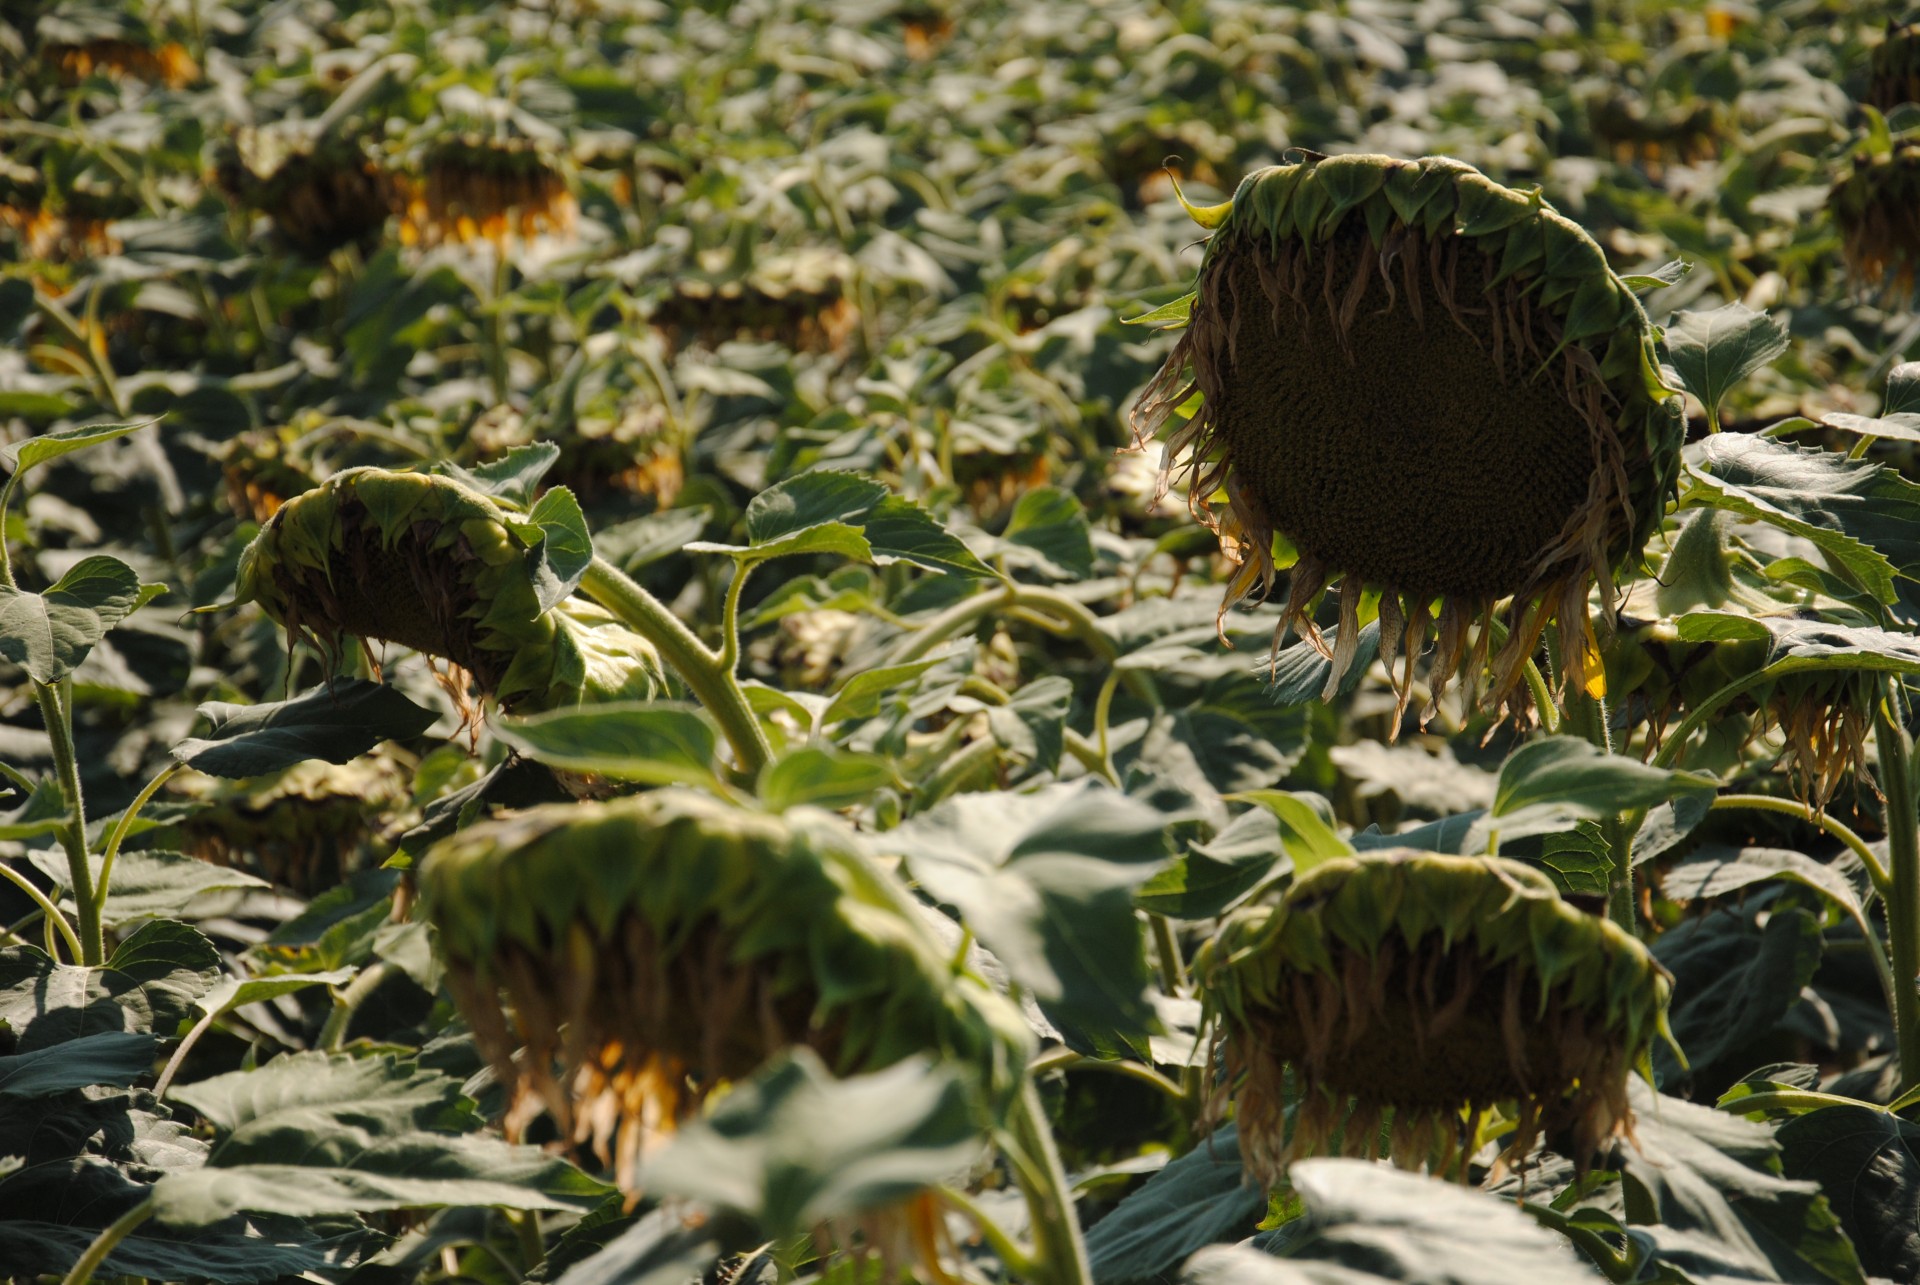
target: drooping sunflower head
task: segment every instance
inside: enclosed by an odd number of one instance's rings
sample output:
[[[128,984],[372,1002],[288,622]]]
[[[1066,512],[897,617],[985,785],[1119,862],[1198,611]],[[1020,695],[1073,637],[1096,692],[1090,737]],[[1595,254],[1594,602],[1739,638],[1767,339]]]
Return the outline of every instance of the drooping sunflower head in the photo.
[[[1863,292],[1897,302],[1912,298],[1920,268],[1920,136],[1887,134],[1883,128],[1872,131],[1854,147],[1829,196],[1828,205],[1842,238],[1842,250],[1850,278]]]
[[[97,74],[116,81],[134,81],[179,88],[199,78],[199,68],[184,46],[167,38],[165,33],[128,10],[68,5],[60,12],[42,17],[36,27],[40,62],[52,70],[65,84],[75,85]]]
[[[1394,850],[1328,862],[1302,877],[1278,903],[1248,907],[1228,918],[1199,961],[1236,1110],[1243,1153],[1252,1172],[1272,1183],[1293,1158],[1325,1152],[1379,1155],[1383,1128],[1395,1163],[1463,1176],[1487,1111],[1510,1110],[1515,1124],[1500,1153],[1507,1163],[1523,1160],[1543,1133],[1583,1166],[1608,1139],[1631,1130],[1626,1079],[1664,1026],[1671,979],[1631,934],[1563,902],[1543,874],[1520,862]]]
[[[1870,59],[1867,90],[1862,101],[1885,114],[1904,104],[1920,102],[1920,22],[1910,22],[1897,25],[1890,21],[1884,39],[1874,48]]]
[[[508,709],[537,710],[592,700],[652,697],[661,685],[659,662],[653,646],[591,602],[565,597],[543,612],[538,587],[540,528],[451,478],[362,467],[345,471],[277,508],[239,559],[236,602],[255,601],[293,635],[337,659],[347,639],[391,642],[452,663],[484,694]]]
[[[633,1165],[647,1141],[688,1116],[717,1086],[746,1077],[779,1050],[805,1044],[841,1074],[878,1069],[924,1051],[973,1069],[989,1098],[1015,1083],[1030,1041],[1019,1013],[981,982],[955,970],[902,889],[824,816],[778,818],[740,811],[706,795],[668,790],[606,802],[542,807],[470,827],[434,847],[425,863],[422,888],[448,958],[450,985],[478,1040],[515,1094],[508,1124],[517,1131],[544,1105],[576,1143],[591,1146],[631,1190]]]
[[[312,759],[266,777],[235,781],[189,773],[174,779],[171,791],[203,804],[179,823],[186,851],[198,859],[259,874],[301,896],[312,897],[343,882],[359,866],[382,836],[371,823],[383,814],[406,813],[411,802],[413,765],[392,749],[381,749],[340,766]]]
[[[579,209],[565,173],[551,151],[534,140],[455,133],[430,143],[419,156],[417,177],[404,183],[402,242],[409,244],[469,243],[484,240],[503,248],[512,237],[529,240],[541,234],[566,235],[574,229]]]
[[[1295,626],[1333,658],[1335,685],[1351,662],[1364,595],[1377,590],[1384,662],[1407,658],[1397,682],[1404,711],[1414,666],[1436,621],[1439,641],[1430,680],[1436,702],[1456,673],[1477,674],[1491,647],[1496,606],[1509,603],[1488,704],[1510,701],[1548,623],[1558,620],[1565,679],[1580,688],[1601,681],[1587,600],[1595,585],[1610,605],[1616,569],[1638,557],[1674,486],[1684,425],[1678,400],[1660,382],[1652,328],[1638,302],[1588,236],[1536,195],[1510,190],[1454,160],[1343,156],[1269,168],[1247,177],[1228,205],[1199,213],[1216,230],[1206,249],[1185,333],[1133,412],[1140,444],[1201,401],[1166,441],[1162,477],[1183,476],[1197,516],[1215,529],[1238,570],[1228,585],[1221,613],[1276,577],[1275,537],[1297,549],[1280,635]],[[1308,614],[1320,591],[1341,577],[1339,648],[1327,648]]]
[[[348,137],[316,139],[287,130],[242,128],[215,156],[214,173],[219,186],[236,204],[266,214],[280,237],[301,254],[317,258],[346,245],[370,243],[383,228],[395,202],[391,182],[360,140]]]

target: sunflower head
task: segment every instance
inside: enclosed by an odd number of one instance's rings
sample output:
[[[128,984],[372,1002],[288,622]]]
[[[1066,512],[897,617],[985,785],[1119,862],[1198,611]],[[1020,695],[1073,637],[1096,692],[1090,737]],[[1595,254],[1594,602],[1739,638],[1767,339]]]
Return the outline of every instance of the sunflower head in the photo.
[[[1862,291],[1898,302],[1913,297],[1920,260],[1920,136],[1889,136],[1883,129],[1874,131],[1856,145],[1829,196],[1828,207],[1841,234],[1843,253],[1851,279]]]
[[[1675,484],[1684,425],[1678,399],[1660,383],[1652,326],[1591,238],[1534,194],[1510,190],[1450,158],[1404,161],[1360,154],[1268,168],[1246,178],[1229,204],[1198,213],[1215,232],[1206,249],[1185,332],[1133,412],[1139,443],[1172,422],[1162,476],[1183,475],[1197,516],[1213,528],[1237,567],[1221,611],[1274,580],[1276,536],[1298,551],[1276,645],[1295,626],[1332,657],[1336,686],[1352,658],[1364,596],[1377,591],[1384,662],[1407,661],[1396,682],[1404,711],[1415,661],[1436,622],[1439,642],[1430,673],[1435,703],[1456,673],[1477,674],[1490,648],[1495,606],[1510,603],[1487,703],[1519,702],[1521,671],[1549,623],[1558,620],[1566,680],[1593,691],[1602,681],[1586,602],[1595,585],[1610,606],[1616,569],[1639,555]],[[1340,648],[1326,649],[1309,613],[1322,588],[1340,576]]]
[[[514,236],[527,241],[541,234],[570,235],[577,220],[578,204],[557,159],[534,140],[461,134],[436,139],[420,155],[417,178],[403,183],[401,238],[407,244],[469,243],[483,240],[503,248]]]
[[[743,812],[703,794],[666,790],[607,802],[541,807],[469,827],[433,848],[424,866],[423,889],[449,963],[449,983],[478,1040],[516,1095],[508,1124],[517,1130],[543,1105],[578,1144],[591,1145],[631,1190],[633,1165],[649,1137],[670,1129],[718,1086],[747,1076],[779,1050],[805,1044],[841,1074],[883,1067],[927,1051],[975,1069],[982,1090],[994,1096],[1015,1082],[1030,1042],[1021,1016],[981,982],[955,970],[905,893],[824,815],[779,818]]]
[[[321,257],[342,246],[370,244],[384,226],[394,201],[390,181],[358,139],[346,138],[311,139],[285,130],[243,128],[215,157],[214,174],[217,184],[235,204],[266,214],[278,235],[296,251],[309,257]]]
[[[1920,102],[1920,23],[1910,22],[1896,25],[1890,22],[1884,38],[1873,50],[1870,60],[1867,91],[1862,101],[1885,114],[1904,104]]]
[[[1252,1172],[1273,1183],[1293,1158],[1330,1150],[1355,1155],[1378,1155],[1384,1127],[1395,1162],[1463,1175],[1489,1109],[1511,1109],[1515,1124],[1500,1153],[1504,1162],[1523,1161],[1543,1132],[1583,1167],[1604,1142],[1631,1129],[1626,1080],[1664,1026],[1671,979],[1631,934],[1563,902],[1543,874],[1519,862],[1398,850],[1327,862],[1300,879],[1278,903],[1248,907],[1227,919],[1199,962],[1236,1110],[1243,1152]]]
[[[536,578],[539,528],[451,478],[362,467],[345,471],[277,508],[239,559],[237,602],[256,601],[277,622],[330,657],[338,657],[346,639],[386,641],[452,662],[480,691],[509,709],[542,709],[592,700],[650,697],[661,686],[658,659],[651,645],[594,604],[568,597],[542,612]]]
[[[312,897],[343,882],[359,865],[371,842],[382,839],[369,822],[380,815],[406,811],[412,799],[412,765],[391,750],[381,749],[340,766],[313,759],[264,778],[231,781],[190,773],[175,778],[171,790],[202,805],[179,824],[187,853],[214,864],[250,870],[299,895]]]

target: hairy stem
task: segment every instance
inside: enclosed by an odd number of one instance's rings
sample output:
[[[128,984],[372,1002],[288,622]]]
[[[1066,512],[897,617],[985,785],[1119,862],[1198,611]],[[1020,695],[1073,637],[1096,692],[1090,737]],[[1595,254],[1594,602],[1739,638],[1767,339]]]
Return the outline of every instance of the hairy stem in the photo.
[[[1046,1285],[1093,1285],[1083,1238],[1071,1192],[1036,1086],[1028,1079],[1010,1111],[1011,1142],[1027,1163],[1013,1166],[1030,1210],[1038,1271],[1035,1276]]]
[[[0,876],[11,882],[30,898],[45,916],[48,922],[56,928],[67,947],[74,962],[79,962],[83,955],[82,945],[65,916],[43,892],[4,861],[0,861]]]
[[[700,641],[691,630],[651,594],[603,558],[596,556],[580,584],[586,593],[655,645],[719,724],[733,750],[740,770],[750,775],[757,773],[771,757],[771,748],[730,664]]]

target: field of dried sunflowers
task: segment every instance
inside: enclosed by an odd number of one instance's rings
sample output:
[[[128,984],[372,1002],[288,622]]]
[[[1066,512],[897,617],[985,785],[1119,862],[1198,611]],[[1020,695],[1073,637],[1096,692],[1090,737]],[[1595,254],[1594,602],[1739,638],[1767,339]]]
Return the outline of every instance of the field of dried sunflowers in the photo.
[[[1305,0],[751,0],[12,2],[0,26],[0,1279],[90,1281],[721,1285],[1251,1285],[1904,1282],[1920,1279],[1920,780],[1913,763],[1920,557],[1920,24],[1852,0]]]

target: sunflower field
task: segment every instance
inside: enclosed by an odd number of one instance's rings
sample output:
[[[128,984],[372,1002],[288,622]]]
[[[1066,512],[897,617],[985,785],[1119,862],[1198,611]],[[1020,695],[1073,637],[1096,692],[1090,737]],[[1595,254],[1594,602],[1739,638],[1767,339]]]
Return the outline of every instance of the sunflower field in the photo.
[[[484,1285],[1855,1285],[1920,1279],[1920,13],[1862,0],[528,0],[3,0],[0,43],[0,1281]]]

